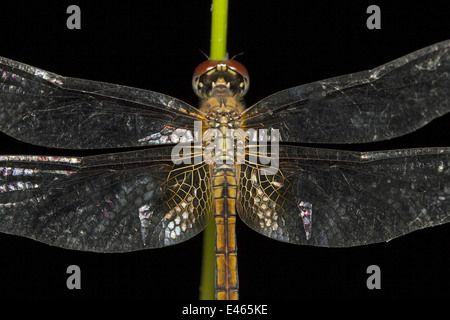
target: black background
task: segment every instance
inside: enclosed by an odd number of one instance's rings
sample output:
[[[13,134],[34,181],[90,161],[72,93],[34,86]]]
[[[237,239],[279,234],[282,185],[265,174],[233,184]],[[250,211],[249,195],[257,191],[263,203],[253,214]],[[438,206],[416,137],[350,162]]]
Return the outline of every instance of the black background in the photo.
[[[164,93],[196,105],[197,99],[191,89],[191,76],[196,65],[206,59],[200,51],[209,53],[210,19],[210,1],[95,2],[38,2],[2,4],[1,21],[0,55],[63,75],[132,86]],[[249,68],[251,87],[246,99],[248,106],[277,91],[305,83],[372,68],[429,45],[450,38],[449,5],[442,2],[421,4],[417,2],[375,2],[381,9],[381,30],[368,30],[366,25],[368,1],[359,1],[355,4],[317,1],[231,1],[229,12],[228,49],[230,56],[241,54],[237,59]],[[422,298],[450,298],[450,224],[416,232],[390,242],[354,248],[332,249],[292,245],[275,241],[258,234],[239,222],[237,232],[239,256],[240,298],[258,301],[273,299],[331,299]],[[174,247],[122,254],[98,254],[65,250],[15,236],[0,234],[0,298],[70,299],[92,298],[197,299],[200,271],[202,235]],[[449,146],[449,131],[450,119],[448,114],[409,136],[386,142],[367,145],[335,147],[358,150],[374,150],[412,147]],[[90,152],[48,150],[21,143],[2,134],[0,153],[86,155]],[[66,285],[66,268],[72,264],[80,266],[82,274],[82,290],[67,290]],[[66,25],[66,7],[75,3],[81,7],[81,30],[67,30]],[[368,265],[378,265],[381,269],[381,290],[368,290],[366,286]]]

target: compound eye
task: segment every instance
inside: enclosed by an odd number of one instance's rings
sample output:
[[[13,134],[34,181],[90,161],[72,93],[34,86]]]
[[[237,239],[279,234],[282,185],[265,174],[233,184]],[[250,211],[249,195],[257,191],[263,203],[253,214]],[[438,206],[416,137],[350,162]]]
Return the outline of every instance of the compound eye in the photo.
[[[196,89],[194,88],[197,88],[199,84],[199,76],[194,76],[192,81],[192,85],[194,89],[195,91]]]
[[[220,61],[208,60],[207,60],[198,65],[195,70],[194,73],[193,77],[200,77],[201,75],[214,68],[219,64],[221,63]]]
[[[217,77],[211,76],[217,71],[218,75],[232,76],[236,79],[240,79],[241,83],[234,83],[234,86],[239,86],[239,95],[242,96],[248,91],[249,85],[249,77],[248,72],[244,65],[234,60],[214,61],[216,60],[207,60],[198,65],[194,72],[192,83],[193,89],[197,96],[202,97],[211,89],[209,84],[211,83],[213,87]],[[230,87],[229,82],[226,86]]]
[[[219,64],[220,64],[220,61],[217,61],[207,60],[198,65],[194,72],[194,74],[192,80],[192,87],[196,95],[201,98],[203,94],[202,90],[203,84],[200,80],[203,74],[204,74],[213,69]]]
[[[208,60],[203,62],[197,66],[194,72],[194,77],[198,77],[212,69],[217,67],[219,65],[226,65],[226,66],[242,75],[245,79],[248,79],[249,75],[247,70],[244,65],[235,60],[228,60],[220,61],[212,60]]]
[[[243,79],[248,79],[249,77],[248,71],[247,70],[245,66],[239,62],[235,60],[228,60],[223,62],[225,64],[230,68],[242,75],[245,78]]]
[[[224,62],[228,67],[241,75],[243,80],[239,85],[242,91],[240,96],[244,96],[248,90],[250,81],[249,80],[249,75],[247,70],[244,65],[234,60],[229,60]]]

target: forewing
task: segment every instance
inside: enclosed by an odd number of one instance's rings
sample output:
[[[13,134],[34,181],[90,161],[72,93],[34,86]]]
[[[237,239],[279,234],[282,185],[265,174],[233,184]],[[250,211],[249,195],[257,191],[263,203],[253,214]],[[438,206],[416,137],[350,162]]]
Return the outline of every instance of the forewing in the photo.
[[[52,245],[70,249],[100,252],[121,252],[172,245],[187,240],[203,230],[211,219],[212,214],[211,207],[210,182],[205,164],[175,165],[170,161],[171,148],[154,148],[147,150],[79,158],[23,156],[1,156],[0,161],[0,232],[28,237]]]
[[[260,101],[246,111],[243,116],[246,128],[280,129],[281,140],[287,142],[326,143],[362,143],[385,140],[404,135],[418,129],[438,117],[450,111],[450,39],[412,53],[374,69],[342,76],[299,86],[276,93]]]
[[[240,184],[239,215],[246,224],[255,230],[271,238],[297,244],[332,247],[346,247],[386,241],[417,230],[450,222],[450,148],[411,149],[364,153],[288,146],[280,146],[279,170],[276,175],[260,175],[262,165],[247,163],[242,166]]]
[[[112,84],[60,76],[16,61],[0,57],[0,129],[7,134],[22,141],[41,146],[71,149],[92,149],[126,147],[173,143],[178,142],[178,137],[173,134],[176,129],[192,131],[195,120],[202,120],[203,116],[201,112],[187,104],[170,96],[150,91]]]

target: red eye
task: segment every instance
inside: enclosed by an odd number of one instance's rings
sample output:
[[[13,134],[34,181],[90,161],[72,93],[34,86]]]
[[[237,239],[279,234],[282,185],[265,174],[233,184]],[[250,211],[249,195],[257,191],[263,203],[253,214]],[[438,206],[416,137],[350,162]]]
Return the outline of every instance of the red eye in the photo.
[[[208,71],[209,70],[213,69],[215,67],[222,62],[220,61],[208,60],[203,62],[197,66],[194,72],[194,77],[199,76]]]
[[[248,78],[248,72],[244,65],[234,60],[214,61],[216,60],[207,60],[198,65],[194,72],[194,77],[195,77],[199,76],[208,71],[216,67],[217,66],[222,64],[227,66],[233,70],[239,73],[246,78]]]
[[[232,69],[239,73],[246,78],[248,78],[248,72],[245,66],[239,62],[235,60],[227,60],[222,62]]]

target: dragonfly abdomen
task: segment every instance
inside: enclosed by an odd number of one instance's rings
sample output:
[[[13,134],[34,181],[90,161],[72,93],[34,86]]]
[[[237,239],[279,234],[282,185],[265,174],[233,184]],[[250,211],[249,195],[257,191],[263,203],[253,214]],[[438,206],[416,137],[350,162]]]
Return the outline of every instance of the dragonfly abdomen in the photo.
[[[216,284],[215,282],[216,299],[221,300],[238,300],[238,283],[237,260],[237,250],[235,234],[237,183],[235,170],[233,166],[225,164],[219,165],[215,164],[213,170],[214,214],[216,230],[216,249],[215,253],[216,261]]]

